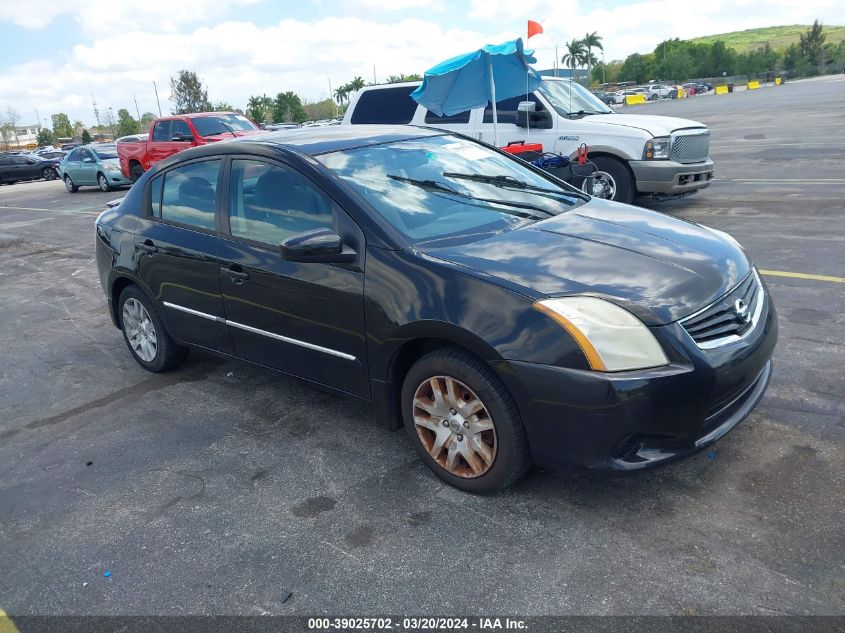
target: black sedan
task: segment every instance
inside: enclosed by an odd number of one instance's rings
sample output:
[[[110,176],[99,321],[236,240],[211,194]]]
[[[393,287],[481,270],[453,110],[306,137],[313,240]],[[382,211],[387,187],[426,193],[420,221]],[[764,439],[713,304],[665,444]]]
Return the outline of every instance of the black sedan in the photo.
[[[569,462],[596,469],[636,470],[690,454],[718,440],[747,416],[766,390],[777,333],[776,312],[763,282],[738,243],[722,232],[639,208],[591,198],[518,159],[462,136],[413,127],[339,126],[296,132],[281,132],[189,149],[159,163],[136,183],[119,206],[103,211],[96,223],[97,265],[113,320],[140,366],[157,373],[177,366],[192,346],[243,359],[373,403],[380,424],[393,430],[403,425],[425,463],[447,483],[475,493],[496,490],[513,482],[532,464],[555,467]]]
[[[46,159],[36,155],[28,154],[23,155],[15,154],[0,154],[0,183],[12,184],[22,180],[35,180],[39,179],[52,180],[58,178],[58,166],[60,159],[51,158]]]

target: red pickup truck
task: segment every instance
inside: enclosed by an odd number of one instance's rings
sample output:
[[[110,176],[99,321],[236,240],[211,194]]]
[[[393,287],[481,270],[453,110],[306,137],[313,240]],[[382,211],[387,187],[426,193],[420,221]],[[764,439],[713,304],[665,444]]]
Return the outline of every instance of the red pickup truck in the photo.
[[[173,154],[191,147],[264,131],[249,119],[241,114],[230,112],[206,112],[157,118],[152,122],[147,140],[136,142],[122,142],[117,144],[117,151],[122,173],[134,182],[146,171],[156,163]]]

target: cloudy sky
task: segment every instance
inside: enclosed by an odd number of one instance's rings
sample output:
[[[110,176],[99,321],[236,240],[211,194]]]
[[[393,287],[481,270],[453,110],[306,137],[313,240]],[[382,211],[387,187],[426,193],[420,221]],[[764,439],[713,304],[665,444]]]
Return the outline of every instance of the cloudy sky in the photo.
[[[604,37],[606,59],[623,58],[633,52],[647,52],[667,37],[683,38],[778,24],[810,23],[817,17],[829,24],[845,24],[845,3],[840,0],[709,0],[703,3],[680,0],[316,0],[40,0],[36,3],[10,2],[0,14],[0,113],[12,106],[22,115],[21,123],[36,123],[36,107],[44,124],[54,112],[66,112],[71,119],[93,124],[92,93],[102,111],[126,107],[135,114],[133,94],[141,111],[158,112],[152,82],[158,83],[162,112],[170,111],[169,77],[183,67],[197,71],[205,83],[211,100],[225,100],[243,109],[248,95],[292,90],[311,101],[327,97],[330,90],[358,75],[371,82],[374,72],[379,82],[391,74],[420,72],[449,56],[521,35],[527,18],[543,22],[545,34],[532,38],[530,46],[537,48],[538,68],[551,68],[554,61],[554,46],[594,30]]]

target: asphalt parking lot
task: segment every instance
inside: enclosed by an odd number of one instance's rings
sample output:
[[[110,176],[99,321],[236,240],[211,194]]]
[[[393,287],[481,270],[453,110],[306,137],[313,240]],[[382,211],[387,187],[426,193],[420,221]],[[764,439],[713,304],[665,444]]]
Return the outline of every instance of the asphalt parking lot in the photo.
[[[121,195],[88,189],[69,195],[58,181],[0,186],[0,292],[0,608],[11,614],[511,614],[842,615],[845,610],[843,515],[845,387],[845,109],[841,107],[845,77],[838,76],[741,93],[648,104],[638,112],[693,118],[710,124],[717,179],[708,190],[690,198],[646,206],[728,231],[744,244],[771,288],[781,320],[773,383],[757,411],[710,451],[652,472],[612,478],[535,470],[504,494],[475,497],[447,487],[427,471],[402,433],[385,432],[372,424],[368,406],[342,400],[249,365],[194,352],[180,370],[160,376],[144,372],[132,359],[107,314],[93,259],[93,219],[106,201]]]

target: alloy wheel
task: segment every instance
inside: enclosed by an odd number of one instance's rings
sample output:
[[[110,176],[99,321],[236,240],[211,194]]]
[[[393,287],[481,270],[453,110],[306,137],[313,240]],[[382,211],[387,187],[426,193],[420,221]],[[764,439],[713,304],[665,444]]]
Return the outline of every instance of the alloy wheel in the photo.
[[[141,302],[134,298],[130,298],[125,301],[122,312],[123,325],[128,343],[135,354],[144,362],[152,362],[156,357],[158,345],[155,327],[148,312]]]
[[[424,448],[438,465],[451,474],[462,478],[475,478],[487,473],[496,458],[497,440],[495,426],[487,408],[477,395],[464,383],[450,376],[433,376],[420,384],[416,389],[413,401],[413,418],[416,432]]]

